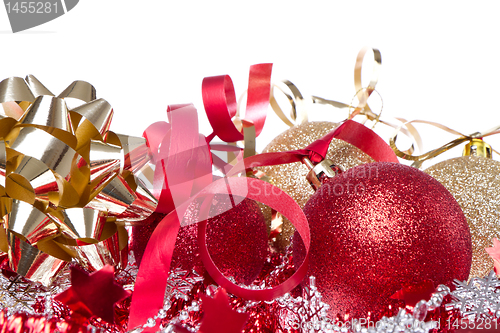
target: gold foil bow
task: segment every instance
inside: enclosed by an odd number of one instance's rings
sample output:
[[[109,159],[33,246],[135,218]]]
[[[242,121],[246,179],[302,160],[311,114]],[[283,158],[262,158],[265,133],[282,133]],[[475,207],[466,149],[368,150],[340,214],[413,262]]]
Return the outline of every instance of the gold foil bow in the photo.
[[[108,264],[119,268],[126,263],[128,236],[125,226],[139,223],[155,210],[157,201],[142,182],[135,176],[147,163],[149,154],[145,139],[116,134],[109,130],[114,109],[104,99],[96,99],[96,89],[85,81],[75,81],[56,97],[31,74],[24,79],[16,77],[6,79],[0,82],[0,103],[4,112],[0,116],[0,207],[3,218],[0,233],[0,249],[8,254],[11,269],[32,280],[48,285],[56,274],[70,261],[75,261],[88,270],[97,270]]]

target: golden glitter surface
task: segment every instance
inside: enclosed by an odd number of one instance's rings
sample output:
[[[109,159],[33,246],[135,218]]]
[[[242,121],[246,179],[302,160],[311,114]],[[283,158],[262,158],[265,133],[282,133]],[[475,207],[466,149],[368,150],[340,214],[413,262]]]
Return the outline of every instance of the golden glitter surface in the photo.
[[[493,261],[484,249],[492,246],[492,238],[500,238],[500,162],[487,158],[475,156],[464,156],[440,162],[424,171],[439,181],[450,191],[461,207],[468,221],[471,233],[473,250],[473,257],[470,277],[485,277],[493,268]]]
[[[307,167],[301,163],[288,164],[258,168],[266,173],[269,178],[270,183],[278,187],[283,190],[293,198],[302,208],[314,192],[311,186],[306,179],[308,171]],[[278,152],[302,149],[323,136],[335,129],[340,124],[324,121],[308,122],[292,127],[274,138],[262,152]],[[367,163],[374,162],[373,159],[356,147],[342,140],[333,139],[330,144],[327,158],[331,160],[345,171],[355,166]],[[281,233],[276,239],[275,245],[281,249],[285,248],[290,242],[290,238],[294,233],[294,228],[288,220],[284,219]]]

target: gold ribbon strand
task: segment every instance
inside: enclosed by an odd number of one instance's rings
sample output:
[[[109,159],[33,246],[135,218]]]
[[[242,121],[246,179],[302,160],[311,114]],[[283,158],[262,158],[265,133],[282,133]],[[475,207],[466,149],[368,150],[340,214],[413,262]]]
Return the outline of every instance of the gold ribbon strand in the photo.
[[[362,115],[366,117],[361,123],[365,124],[366,120],[374,121],[372,128],[378,123],[397,129],[415,143],[420,152],[422,149],[422,139],[415,127],[410,124],[405,128],[387,120],[381,119],[383,107],[383,100],[381,96],[375,88],[378,82],[382,61],[381,52],[375,48],[364,47],[358,53],[354,68],[354,87],[356,92],[350,104],[340,102],[323,98],[318,96],[312,96],[313,103],[329,105],[337,109],[347,109],[348,113],[347,119],[352,119],[358,115]],[[363,63],[365,58],[370,50],[373,56],[372,71],[369,83],[367,87],[363,87],[362,83]],[[368,100],[375,91],[382,101],[380,113],[376,114],[370,107]],[[410,155],[414,152],[414,144],[412,143],[411,147],[403,152]],[[398,122],[406,123],[406,120],[399,118],[393,118]],[[358,104],[354,107],[354,100],[358,98]]]
[[[412,166],[420,168],[423,162],[433,158],[465,142],[475,139],[482,138],[500,133],[500,125],[492,128],[484,132],[477,132],[467,135],[436,122],[421,120],[414,120],[410,121],[403,121],[403,124],[397,128],[389,140],[389,144],[396,154],[399,157],[413,162]],[[396,145],[397,136],[404,126],[412,128],[414,123],[428,124],[452,134],[460,136],[438,148],[432,150],[420,155],[415,155],[399,150]],[[497,150],[491,149],[496,153],[498,154]]]

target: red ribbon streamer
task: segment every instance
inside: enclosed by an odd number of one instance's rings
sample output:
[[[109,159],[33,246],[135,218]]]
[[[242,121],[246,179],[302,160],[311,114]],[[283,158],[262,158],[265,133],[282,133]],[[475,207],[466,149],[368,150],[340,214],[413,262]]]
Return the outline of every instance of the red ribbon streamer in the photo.
[[[271,300],[291,290],[300,283],[306,273],[310,239],[307,221],[302,211],[295,201],[284,192],[270,184],[253,178],[224,178],[212,183],[210,151],[204,137],[198,133],[198,125],[195,108],[191,104],[169,108],[168,113],[171,124],[162,123],[149,126],[144,135],[153,151],[153,157],[156,164],[155,186],[160,186],[158,211],[169,214],[158,224],[147,245],[137,277],[131,307],[129,322],[129,329],[142,325],[150,318],[154,317],[163,304],[165,290],[176,239],[184,212],[192,201],[197,198],[206,198],[200,208],[200,219],[205,221],[199,225],[199,240],[201,257],[208,272],[217,283],[230,292],[245,299],[262,300]],[[261,202],[280,212],[290,220],[302,237],[307,251],[306,259],[293,275],[287,281],[273,288],[262,290],[251,290],[239,287],[223,276],[210,257],[206,244],[205,234],[211,199],[216,193],[250,198]],[[334,138],[342,139],[358,147],[377,161],[398,162],[397,158],[391,148],[376,134],[361,124],[348,120],[336,129],[304,149],[295,151],[263,154],[250,157],[241,161],[229,172],[228,176],[234,175],[250,167],[300,162],[304,156],[314,162],[318,162],[326,156],[330,142]],[[146,328],[143,332],[153,332],[155,328]]]
[[[152,149],[153,159],[156,165],[154,181],[155,194],[159,200],[156,212],[170,213],[159,223],[148,242],[138,274],[133,297],[129,326],[134,327],[145,323],[149,317],[153,317],[162,306],[171,258],[175,244],[176,237],[180,226],[178,215],[182,217],[187,206],[183,205],[191,197],[191,193],[210,184],[212,179],[210,153],[205,138],[199,134],[197,112],[193,105],[175,105],[167,109],[167,114],[171,124],[161,123],[154,124],[146,129],[144,135],[148,140],[148,145]]]
[[[310,235],[308,223],[306,218],[300,207],[291,197],[280,189],[268,183],[258,179],[252,178],[246,178],[234,177],[228,178],[220,179],[209,186],[204,192],[213,194],[224,193],[228,185],[231,189],[225,193],[235,196],[245,197],[262,203],[281,213],[290,220],[300,235],[306,247],[306,258],[301,265],[291,277],[281,284],[275,287],[262,290],[256,290],[246,289],[239,286],[228,280],[218,269],[209,254],[206,242],[206,230],[209,207],[203,207],[200,210],[201,222],[198,229],[198,238],[201,257],[206,269],[210,275],[218,284],[229,292],[245,299],[263,301],[268,300],[272,300],[290,291],[298,285],[306,275],[308,267],[307,260],[310,244]]]
[[[204,78],[202,85],[202,93],[204,106],[210,123],[213,129],[213,133],[207,138],[210,142],[214,136],[218,136],[223,142],[234,142],[243,140],[243,135],[235,126],[232,121],[237,112],[237,101],[234,86],[231,79],[228,75]],[[272,64],[258,64],[250,67],[248,93],[245,120],[254,124],[256,131],[256,137],[260,134],[264,125],[268,109],[271,87],[270,83],[272,68]]]
[[[181,130],[187,126],[192,126],[197,130],[197,119],[192,117],[196,112],[193,105],[169,108],[168,112],[171,123],[169,138],[163,138],[160,143],[158,130],[167,129],[164,124],[149,127],[144,136],[153,140],[149,147],[159,147],[158,151],[153,151],[156,166],[163,174],[163,179],[155,176],[155,186],[162,184],[159,203],[157,210],[163,212],[172,209],[158,225],[154,231],[146,247],[137,277],[130,311],[129,328],[133,328],[145,323],[148,318],[154,317],[163,304],[165,290],[176,239],[184,213],[191,202],[197,198],[207,198],[201,206],[200,215],[201,220],[208,218],[211,199],[216,193],[248,198],[260,201],[281,212],[293,223],[302,237],[308,253],[310,239],[307,221],[302,211],[295,201],[280,189],[260,180],[248,178],[224,178],[212,183],[211,167],[207,144],[203,137],[193,130],[187,131]],[[264,290],[248,290],[235,285],[222,275],[209,256],[205,240],[206,221],[200,225],[200,250],[203,261],[214,280],[234,294],[248,299],[263,300],[270,300],[291,290],[301,282],[307,272],[307,257],[293,276],[283,283],[273,288]],[[144,332],[154,331],[154,328],[145,328]]]
[[[363,125],[351,120],[347,120],[340,126],[320,139],[309,145],[306,149],[317,154],[318,155],[310,154],[309,158],[314,162],[318,162],[324,159],[327,153],[330,142],[334,138],[342,140],[351,144],[363,151],[378,162],[390,162],[399,163],[397,157],[391,147],[379,136],[375,132]]]
[[[390,162],[399,163],[396,155],[387,143],[379,136],[374,132],[363,125],[351,120],[347,120],[342,125],[303,149],[293,151],[264,153],[246,158],[236,164],[232,171],[228,172],[228,177],[239,173],[242,168],[246,170],[261,166],[267,166],[300,162],[305,157],[309,158],[312,162],[317,163],[324,159],[328,151],[329,145],[333,138],[337,138],[345,141],[355,146],[360,149],[371,157],[377,162]]]

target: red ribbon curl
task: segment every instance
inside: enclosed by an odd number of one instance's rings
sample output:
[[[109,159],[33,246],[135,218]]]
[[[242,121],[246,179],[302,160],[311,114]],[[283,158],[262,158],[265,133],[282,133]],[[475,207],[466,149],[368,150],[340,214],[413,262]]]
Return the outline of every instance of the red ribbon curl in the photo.
[[[171,124],[162,122],[151,125],[144,134],[152,151],[152,160],[156,166],[154,180],[154,194],[159,200],[157,211],[167,214],[155,229],[146,247],[136,281],[130,312],[129,329],[142,325],[150,318],[154,317],[163,304],[165,290],[176,239],[184,213],[189,205],[197,198],[205,198],[200,209],[199,241],[200,253],[206,269],[216,282],[230,292],[245,299],[262,300],[271,300],[282,295],[297,286],[306,274],[310,239],[308,223],[298,204],[282,190],[259,179],[230,177],[239,174],[252,167],[299,162],[306,156],[315,164],[325,158],[331,140],[337,137],[361,149],[376,161],[398,162],[397,157],[389,146],[375,133],[361,124],[348,120],[336,129],[304,149],[294,151],[262,154],[240,160],[231,170],[225,170],[228,177],[212,182],[212,156],[206,138],[198,132],[198,123],[196,110],[193,105],[175,105],[166,110]],[[252,290],[239,287],[223,276],[210,257],[206,244],[205,232],[212,198],[215,194],[225,194],[257,200],[280,212],[290,220],[302,238],[307,252],[305,261],[290,278],[280,285],[265,290]],[[216,135],[224,141],[231,142],[242,140],[243,136],[234,126],[230,119],[236,114],[236,99],[232,82],[228,76],[206,78],[203,82],[203,97],[206,110],[214,130],[209,139]],[[251,67],[247,113],[247,118],[254,122],[257,134],[261,132],[269,99],[268,93],[271,64],[260,64]],[[153,332],[155,328],[145,328],[144,332]],[[213,156],[218,165],[222,163]]]
[[[169,127],[163,123],[151,125],[144,134],[148,140],[156,166],[155,173],[155,186],[161,186],[161,190],[154,191],[159,198],[157,211],[168,213],[155,229],[146,247],[137,277],[130,311],[129,328],[133,328],[145,323],[148,318],[154,317],[163,304],[165,290],[176,239],[184,213],[189,205],[197,198],[206,198],[201,206],[199,219],[204,221],[199,227],[201,256],[207,270],[215,281],[232,293],[248,299],[261,300],[270,300],[291,290],[301,282],[307,272],[307,258],[293,276],[283,283],[273,288],[262,290],[248,290],[235,285],[220,273],[208,254],[205,238],[206,218],[209,218],[209,210],[213,195],[222,194],[244,197],[260,201],[280,212],[292,222],[302,237],[308,253],[310,240],[307,220],[297,203],[283,191],[261,180],[248,178],[223,178],[212,183],[210,152],[204,137],[197,132],[196,109],[191,105],[169,107],[168,112],[171,123]],[[154,331],[154,328],[146,328],[145,332]],[[195,129],[183,130],[187,126]],[[160,133],[167,133],[162,139]]]
[[[234,87],[231,78],[227,75],[204,78],[202,85],[202,93],[204,106],[210,123],[213,129],[213,133],[207,138],[210,142],[214,136],[218,136],[223,142],[234,142],[243,140],[243,135],[235,126],[232,121],[237,112],[237,100]],[[257,137],[261,132],[265,123],[270,97],[272,64],[268,63],[264,64],[257,64],[250,67],[247,103],[245,118],[247,122],[254,123]]]

